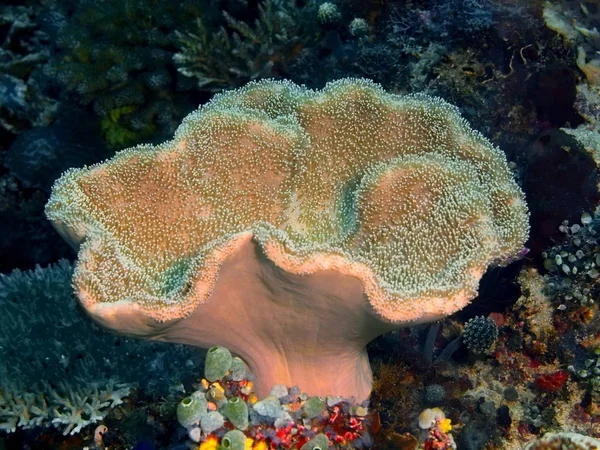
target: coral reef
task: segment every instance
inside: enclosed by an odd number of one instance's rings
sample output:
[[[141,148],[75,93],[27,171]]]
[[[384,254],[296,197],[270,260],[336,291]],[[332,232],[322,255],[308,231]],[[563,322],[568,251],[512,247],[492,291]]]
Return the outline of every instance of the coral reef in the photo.
[[[305,450],[332,448],[503,450],[598,447],[600,436],[600,330],[598,298],[600,121],[600,7],[593,1],[555,0],[374,0],[189,0],[173,3],[150,0],[43,0],[0,4],[0,273],[0,365],[0,448],[48,450],[132,448],[136,450],[239,449],[293,446]],[[354,278],[330,277],[340,269],[339,259],[320,276],[295,274],[276,266],[263,245],[272,232],[289,238],[283,251],[303,258],[335,248],[340,259],[355,244],[361,218],[381,212],[360,206],[365,195],[385,195],[360,183],[389,181],[374,169],[366,171],[352,152],[366,139],[376,160],[396,157],[394,127],[382,122],[363,134],[365,120],[352,123],[352,139],[329,133],[335,114],[324,113],[307,124],[309,112],[330,110],[383,117],[387,114],[339,88],[353,103],[327,101],[323,85],[348,77],[372,79],[394,94],[426,93],[457,105],[461,116],[502,148],[531,211],[529,251],[518,263],[489,270],[481,280],[478,298],[452,316],[427,325],[396,329],[401,323],[382,326],[367,297],[353,303],[365,290]],[[266,77],[288,80],[281,84],[265,82],[221,95],[185,121],[181,131],[203,124],[192,138],[141,149],[131,172],[149,169],[154,157],[174,171],[146,184],[143,213],[126,209],[133,183],[130,172],[114,178],[111,163],[87,169],[110,180],[98,188],[89,174],[84,188],[123,193],[101,217],[132,215],[135,226],[115,232],[86,210],[74,220],[74,235],[87,233],[84,245],[99,256],[78,263],[80,298],[99,293],[99,286],[131,286],[133,305],[149,305],[150,314],[165,315],[162,303],[176,310],[183,296],[205,299],[194,290],[201,282],[208,293],[214,281],[206,273],[220,271],[212,296],[179,323],[162,323],[137,312],[118,318],[131,335],[150,326],[166,340],[190,341],[190,334],[205,333],[204,345],[229,345],[257,371],[253,375],[239,356],[209,350],[204,380],[199,382],[199,355],[191,349],[109,335],[88,321],[71,290],[72,264],[62,261],[50,267],[19,271],[76,256],[42,214],[52,181],[66,168],[89,166],[138,141],[157,143],[169,139],[185,114],[215,94]],[[392,273],[399,272],[410,301],[446,261],[439,232],[421,222],[385,217],[390,226],[368,230],[378,237],[359,243],[379,257],[360,261],[384,270],[374,285],[393,291],[398,285]],[[359,376],[370,386],[371,374],[362,345],[383,331],[395,328],[369,344],[373,391],[366,416],[355,413],[360,405],[327,396],[336,384],[357,392],[343,375],[356,372],[356,359],[343,357],[349,346],[361,351]],[[208,160],[200,178],[206,188],[199,196],[178,197],[167,193],[172,173],[195,173],[197,159],[184,159],[183,141]],[[212,259],[206,257],[216,245],[251,226],[253,247],[217,266],[230,247]],[[331,207],[305,203],[341,173],[348,176]],[[289,355],[313,379],[270,378],[268,355],[286,370]],[[151,237],[127,247],[92,244],[91,235],[115,236],[119,243],[142,229]],[[253,222],[266,202],[288,219],[266,225],[272,217]],[[198,218],[209,232],[205,241],[191,245]],[[190,233],[152,232],[157,219]],[[425,96],[381,96],[401,104],[425,102]],[[416,245],[418,251],[387,252],[395,240]],[[296,176],[278,197],[279,171]],[[133,265],[138,251],[151,249],[150,264]],[[483,247],[497,238],[475,233],[472,239]],[[293,184],[316,181],[318,188],[297,192]],[[448,131],[449,119],[439,119],[429,130]],[[204,278],[190,280],[199,263],[205,262]],[[210,190],[225,172],[230,178],[221,190]],[[311,395],[271,383],[279,381],[306,389]],[[325,360],[305,351],[316,347],[332,357]],[[487,189],[488,176],[478,172],[479,189]],[[312,179],[305,168],[328,167]],[[250,281],[268,286],[263,292],[247,288]],[[313,161],[307,157],[315,144],[322,150]],[[182,207],[186,214],[167,214],[172,206]],[[425,217],[440,217],[422,203]],[[246,200],[242,213],[229,205]],[[254,218],[239,227],[240,213]],[[114,304],[101,303],[106,318]],[[264,164],[264,153],[281,165]],[[237,141],[225,137],[234,130],[241,134]],[[235,296],[233,304],[211,300]],[[411,153],[422,151],[411,137]],[[288,143],[295,158],[284,159]],[[435,175],[448,174],[434,163]],[[401,196],[397,205],[413,205]],[[230,155],[223,164],[215,155]],[[439,183],[448,192],[458,187]],[[206,322],[189,320],[204,314]]]

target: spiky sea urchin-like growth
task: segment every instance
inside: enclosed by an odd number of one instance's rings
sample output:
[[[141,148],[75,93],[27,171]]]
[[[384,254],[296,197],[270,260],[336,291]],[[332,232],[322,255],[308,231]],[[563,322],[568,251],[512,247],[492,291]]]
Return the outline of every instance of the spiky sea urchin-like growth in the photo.
[[[353,395],[364,399],[371,389],[371,374],[364,345],[379,334],[399,326],[436,320],[463,308],[476,294],[479,280],[489,264],[506,262],[519,255],[528,234],[528,215],[522,192],[514,181],[502,152],[470,128],[454,107],[435,97],[390,95],[366,79],[347,79],[328,84],[322,91],[312,91],[289,82],[261,81],[220,95],[184,120],[173,140],[158,146],[140,146],[123,151],[105,163],[66,172],[56,183],[45,212],[63,236],[80,249],[73,283],[84,307],[102,324],[124,333],[204,346],[223,345],[244,358],[256,375],[259,395],[275,384],[302,385],[312,395]]]
[[[477,316],[470,319],[465,325],[462,332],[462,340],[468,349],[476,353],[486,353],[494,343],[498,337],[499,330],[497,324],[490,317]]]

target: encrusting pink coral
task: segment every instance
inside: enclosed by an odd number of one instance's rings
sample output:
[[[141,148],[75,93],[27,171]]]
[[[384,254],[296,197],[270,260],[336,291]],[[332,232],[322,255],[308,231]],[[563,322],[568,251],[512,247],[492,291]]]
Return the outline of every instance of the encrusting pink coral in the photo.
[[[463,120],[456,108],[435,97],[390,95],[368,80],[347,79],[328,84],[322,91],[312,91],[285,81],[260,81],[220,95],[184,120],[173,140],[158,146],[140,146],[122,151],[105,163],[66,172],[55,184],[46,212],[58,231],[80,251],[73,283],[83,306],[99,323],[124,334],[202,346],[223,345],[244,359],[256,375],[256,392],[266,395],[273,384],[298,385],[309,394],[353,396],[360,400],[369,396],[372,379],[365,346],[373,338],[396,327],[435,320],[459,310],[476,295],[479,280],[489,264],[501,264],[518,257],[528,234],[528,214],[522,193],[513,179],[503,154]]]

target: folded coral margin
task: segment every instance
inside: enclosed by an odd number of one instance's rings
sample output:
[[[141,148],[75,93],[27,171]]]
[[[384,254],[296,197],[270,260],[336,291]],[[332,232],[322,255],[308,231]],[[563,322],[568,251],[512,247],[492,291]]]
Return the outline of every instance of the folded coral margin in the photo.
[[[396,96],[365,79],[342,79],[316,92],[286,81],[260,81],[220,95],[184,119],[173,140],[157,146],[145,145],[127,149],[101,164],[67,171],[55,184],[45,212],[62,236],[80,251],[73,281],[79,300],[92,317],[105,326],[124,334],[202,346],[223,345],[246,360],[257,377],[257,393],[266,395],[273,384],[298,385],[311,395],[369,396],[372,380],[365,345],[376,336],[398,327],[436,320],[461,309],[476,295],[479,279],[490,264],[503,264],[519,256],[528,235],[528,214],[523,194],[512,177],[503,153],[470,127],[454,107],[440,99],[422,95]]]

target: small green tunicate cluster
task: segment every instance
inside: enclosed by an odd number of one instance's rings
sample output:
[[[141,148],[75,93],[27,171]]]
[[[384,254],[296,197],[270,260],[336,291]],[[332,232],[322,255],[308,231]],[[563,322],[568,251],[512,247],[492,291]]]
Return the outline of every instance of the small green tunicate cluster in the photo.
[[[234,397],[229,400],[225,406],[224,410],[224,414],[227,419],[238,429],[243,431],[248,427],[249,423],[248,416],[249,412],[247,404],[239,397]]]
[[[246,437],[244,433],[238,430],[233,430],[226,433],[221,440],[221,448],[230,450],[229,449],[233,450],[242,449],[240,450],[246,449]]]
[[[544,260],[544,266],[548,273],[545,277],[546,285],[546,292],[558,302],[558,310],[565,310],[569,304],[579,304],[586,305],[593,304],[598,292],[596,281],[600,275],[600,246],[598,242],[599,235],[597,231],[600,227],[600,218],[597,213],[593,218],[588,212],[582,214],[580,222],[570,225],[568,221],[564,221],[558,229],[565,235],[565,241],[542,253]]]
[[[272,394],[259,401],[253,405],[253,410],[263,417],[274,419],[278,417],[281,412],[281,403],[278,397]]]
[[[246,377],[238,379],[241,373],[249,374],[244,362],[222,347],[213,347],[208,351],[205,363],[205,378],[193,393],[182,400],[177,407],[177,421],[187,429],[189,438],[196,443],[208,443],[224,450],[246,450],[250,444],[257,448],[294,448],[302,450],[327,450],[332,442],[343,440],[350,446],[344,448],[369,448],[372,443],[367,429],[368,419],[367,401],[360,404],[338,397],[311,397],[296,387],[289,388],[283,385],[274,385],[267,396],[260,401],[252,390],[254,384]]]
[[[248,427],[249,419],[249,411],[246,403],[236,396],[232,396],[228,399],[225,394],[225,389],[217,382],[227,377],[233,381],[231,370],[235,365],[236,374],[247,373],[246,367],[242,360],[232,356],[227,348],[216,346],[208,350],[205,360],[204,376],[207,381],[201,388],[182,400],[177,407],[177,418],[179,423],[190,431],[190,436],[195,436],[198,440],[202,433],[207,435],[224,426],[226,418],[235,428],[243,431]],[[235,436],[232,436],[232,443],[235,442]],[[211,404],[214,409],[218,408],[218,410],[211,410]]]
[[[476,353],[486,353],[496,340],[498,336],[498,326],[490,317],[477,316],[470,319],[465,325],[462,332],[462,340],[468,349]]]
[[[230,375],[233,381],[240,381],[247,378],[249,374],[248,375],[248,370],[246,365],[241,358],[237,357],[233,357],[232,360],[231,366],[229,370],[230,371]]]
[[[205,362],[205,377],[207,380],[212,382],[224,378],[227,373],[230,369],[233,363],[233,357],[227,348],[215,346],[208,350]]]
[[[326,409],[326,404],[324,399],[320,397],[311,397],[304,403],[303,408],[303,416],[309,419],[317,418],[317,417],[321,416]]]
[[[301,447],[301,450],[325,450],[329,448],[329,440],[326,435],[322,434],[318,434],[312,439]]]
[[[177,408],[177,418],[180,424],[186,428],[190,427],[199,422],[203,416],[207,414],[207,401],[202,391],[196,391],[191,395],[183,399],[179,404]]]

